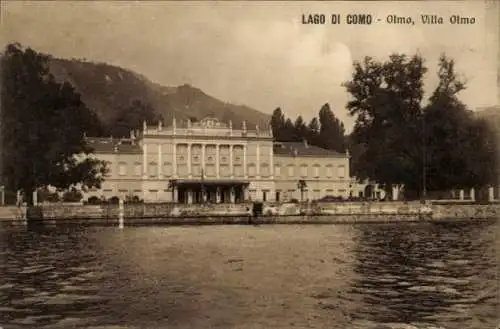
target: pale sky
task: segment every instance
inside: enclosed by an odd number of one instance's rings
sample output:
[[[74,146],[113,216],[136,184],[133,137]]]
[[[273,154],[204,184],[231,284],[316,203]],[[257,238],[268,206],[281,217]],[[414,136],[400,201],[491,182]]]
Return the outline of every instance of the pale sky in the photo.
[[[449,1],[395,2],[376,1],[306,2],[166,2],[131,2],[119,1],[80,2],[60,1],[40,2],[2,1],[0,44],[2,48],[9,42],[16,41],[40,51],[64,58],[79,58],[116,65],[141,73],[153,81],[169,86],[175,86],[188,83],[223,101],[247,105],[269,114],[279,105],[293,120],[300,113],[308,120],[317,113],[322,104],[329,102],[337,116],[345,121],[347,128],[352,125],[353,119],[347,117],[345,106],[349,96],[340,84],[351,77],[352,63],[366,56],[384,59],[393,52],[412,54],[418,51],[426,60],[430,70],[426,79],[428,92],[435,86],[436,64],[440,54],[444,52],[456,60],[458,70],[468,80],[468,88],[462,95],[462,99],[471,109],[499,104],[498,71],[500,34],[498,1],[489,1],[489,5],[479,0],[458,2]],[[302,25],[302,14],[323,13],[328,19],[332,13],[339,13],[344,17],[351,12],[372,14],[375,22],[369,26],[340,24]],[[413,16],[416,25],[391,25],[386,23],[386,15]],[[475,25],[450,25],[448,20],[451,13],[475,18]],[[434,14],[443,16],[445,25],[421,25],[420,14]]]

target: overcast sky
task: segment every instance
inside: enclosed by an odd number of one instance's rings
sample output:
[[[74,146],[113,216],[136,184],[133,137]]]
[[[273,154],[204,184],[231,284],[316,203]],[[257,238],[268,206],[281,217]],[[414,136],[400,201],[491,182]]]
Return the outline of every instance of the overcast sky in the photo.
[[[489,6],[478,0],[461,2],[348,2],[274,2],[270,3],[246,2],[193,3],[167,2],[78,2],[62,1],[40,2],[2,1],[0,42],[3,49],[7,42],[16,41],[40,51],[64,58],[85,58],[92,61],[105,62],[134,70],[161,84],[174,86],[189,83],[224,101],[251,106],[263,112],[271,113],[278,105],[290,116],[301,114],[307,119],[311,118],[325,102],[329,102],[337,115],[350,127],[354,119],[348,118],[345,108],[348,96],[341,84],[350,78],[353,61],[369,56],[383,58],[394,52],[413,54],[418,51],[426,60],[430,71],[426,80],[429,91],[436,85],[435,70],[439,55],[444,52],[456,60],[458,70],[467,78],[468,88],[461,98],[472,108],[499,104],[497,81],[499,54],[498,2],[491,0]],[[343,25],[302,25],[300,15],[310,13],[338,14],[369,13],[383,21],[369,26]],[[475,18],[475,25],[459,25],[423,26],[419,24],[420,14],[440,14],[447,20],[452,13]],[[383,22],[389,14],[413,17],[417,23],[413,26],[390,25]]]

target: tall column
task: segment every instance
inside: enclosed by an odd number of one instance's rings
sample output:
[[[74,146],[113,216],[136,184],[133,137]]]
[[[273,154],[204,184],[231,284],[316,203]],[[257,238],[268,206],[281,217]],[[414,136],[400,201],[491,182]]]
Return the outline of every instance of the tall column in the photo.
[[[220,178],[219,168],[220,164],[220,144],[216,144],[216,157],[215,155],[216,163],[215,167],[216,171],[216,175],[217,179]]]
[[[206,144],[201,144],[201,159],[202,157],[201,164],[201,169],[202,169],[204,174],[205,167],[206,149],[205,151],[206,147]]]
[[[256,176],[259,177],[260,175],[260,149],[259,144],[256,144]]]
[[[216,190],[216,203],[220,203],[221,201],[221,194],[220,187],[217,187]]]
[[[494,187],[489,187],[488,190],[488,200],[490,201],[494,201]]]
[[[192,158],[191,153],[191,146],[193,145],[188,143],[187,146],[187,167],[189,178],[193,177],[192,176],[191,169],[191,162]]]
[[[147,145],[148,144],[144,143],[143,148],[143,179],[147,179],[148,166],[147,155]]]
[[[191,189],[187,189],[188,204],[192,204],[193,202],[193,191]]]
[[[462,188],[459,192],[459,198],[460,200],[464,200],[464,191]]]
[[[246,142],[243,146],[243,174],[246,179],[247,177],[247,146]]]
[[[178,201],[178,188],[175,186],[173,186],[172,189],[173,189],[172,196],[172,202],[177,203]]]
[[[269,155],[269,173],[271,177],[272,180],[274,176],[274,169],[273,148],[271,143],[271,145]]]
[[[232,178],[234,177],[233,162],[233,153],[234,149],[232,144],[230,144],[229,147],[229,174],[230,178]]]
[[[235,191],[234,187],[231,187],[230,190],[230,201],[231,203],[235,203]]]
[[[162,150],[162,144],[160,143],[158,143],[158,178],[161,179],[163,178],[163,167]]]
[[[475,201],[475,189],[473,188],[471,188],[469,194],[470,192],[470,199],[473,201]]]
[[[173,177],[174,179],[177,178],[177,145],[174,141],[173,144],[173,159],[172,164],[173,168],[172,169],[173,173]],[[174,128],[175,130],[175,127]]]

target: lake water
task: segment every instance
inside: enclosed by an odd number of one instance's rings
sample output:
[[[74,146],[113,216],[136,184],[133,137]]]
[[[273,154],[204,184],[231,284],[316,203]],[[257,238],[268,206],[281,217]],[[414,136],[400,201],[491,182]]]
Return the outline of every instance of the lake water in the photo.
[[[0,228],[0,326],[4,328],[121,328],[201,328],[355,328],[399,328],[494,329],[499,323],[499,308],[498,257],[500,249],[500,223],[495,221],[481,223],[350,225],[291,225],[174,227],[104,228],[88,228],[70,227],[29,231],[25,228]]]

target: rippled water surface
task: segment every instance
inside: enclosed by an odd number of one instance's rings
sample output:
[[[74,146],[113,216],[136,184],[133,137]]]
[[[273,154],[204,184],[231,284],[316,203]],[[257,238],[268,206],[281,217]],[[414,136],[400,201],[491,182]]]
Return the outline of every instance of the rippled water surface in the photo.
[[[494,329],[499,323],[498,255],[500,250],[500,222],[485,223],[353,225],[293,226],[231,226],[126,228],[121,231],[116,228],[48,228],[31,232],[24,228],[0,228],[0,325],[4,328],[267,328],[399,328]]]

